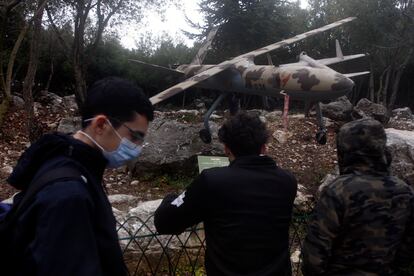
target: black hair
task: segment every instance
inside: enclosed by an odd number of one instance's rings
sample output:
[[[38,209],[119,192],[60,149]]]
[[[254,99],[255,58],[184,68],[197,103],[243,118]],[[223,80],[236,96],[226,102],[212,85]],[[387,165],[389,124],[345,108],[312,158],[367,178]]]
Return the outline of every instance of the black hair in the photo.
[[[84,121],[90,119],[97,115],[102,114],[107,115],[115,128],[119,127],[122,123],[134,120],[135,112],[146,117],[148,121],[152,121],[154,116],[154,109],[150,101],[140,88],[129,81],[116,77],[109,77],[98,81],[93,84],[88,91],[85,102],[81,108],[82,126],[84,128],[90,123]]]
[[[220,142],[224,143],[231,151],[235,157],[238,157],[252,155],[259,155],[261,151],[262,146],[268,142],[269,134],[265,123],[260,119],[258,115],[249,115],[245,113],[239,113],[224,123],[222,127],[219,130],[218,134]]]

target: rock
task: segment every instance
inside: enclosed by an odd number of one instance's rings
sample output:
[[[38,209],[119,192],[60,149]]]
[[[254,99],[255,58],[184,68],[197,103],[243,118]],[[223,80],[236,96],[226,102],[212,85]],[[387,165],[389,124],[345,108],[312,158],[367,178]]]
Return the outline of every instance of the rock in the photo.
[[[407,108],[402,108],[396,109],[392,111],[392,116],[388,124],[388,128],[392,128],[406,130],[414,130],[414,117],[410,109],[411,108],[405,107]]]
[[[335,125],[335,123],[332,119],[325,117],[323,118],[324,122],[326,128],[334,127]]]
[[[167,118],[163,115],[155,117],[157,118],[152,122],[148,131],[148,135],[145,140],[145,145],[141,155],[133,165],[131,169],[136,173],[143,171],[158,171],[161,169],[185,170],[183,171],[193,170],[196,166],[196,156],[201,154],[216,155],[223,154],[222,145],[218,142],[217,135],[218,125],[214,122],[210,122],[213,140],[211,144],[204,144],[199,137],[199,131],[204,128],[202,122],[180,122],[174,119]]]
[[[7,176],[11,174],[13,170],[13,167],[9,166],[6,166],[0,169],[1,174],[5,175]]]
[[[297,194],[294,201],[295,210],[300,212],[303,213],[307,213],[311,211],[313,207],[312,200],[312,196],[307,194],[306,188],[300,184],[298,185]]]
[[[48,106],[52,112],[57,113],[61,112],[61,110],[63,106],[63,98],[53,93],[43,90],[39,93],[40,95],[36,101],[44,105],[44,106]]]
[[[301,251],[298,249],[292,253],[290,258],[292,263],[292,264],[296,265],[300,263],[301,261]]]
[[[245,110],[245,114],[246,113],[253,116],[265,116],[269,113],[267,111],[258,109],[253,109],[251,110]]]
[[[339,170],[335,172],[330,174],[327,174],[323,180],[322,179],[321,184],[318,189],[318,197],[321,194],[324,188],[335,180],[339,175]]]
[[[377,104],[374,103],[365,98],[362,98],[358,103],[354,109],[352,113],[352,118],[355,120],[363,118],[372,118],[384,124],[388,123],[388,122],[390,118],[387,109],[383,105]]]
[[[131,185],[135,186],[139,184],[139,181],[137,180],[135,180],[131,182],[130,185]]]
[[[78,110],[78,108],[75,95],[69,95],[71,96],[66,96],[62,98],[63,104],[65,108],[71,110],[69,111],[74,111]]]
[[[219,120],[223,119],[223,116],[221,116],[216,114],[212,114],[210,117],[211,120]]]
[[[177,114],[187,114],[197,116],[201,113],[197,110],[180,110],[175,112]]]
[[[12,97],[12,101],[14,106],[20,109],[24,108],[25,101],[24,103],[24,101],[21,97],[13,95]]]
[[[42,104],[38,102],[34,102],[33,106],[34,112],[34,114],[38,116],[42,107]]]
[[[132,209],[129,210],[128,215],[130,217],[135,216],[140,218],[144,220],[153,215],[155,211],[161,203],[162,199],[157,200],[149,201],[141,203],[136,207]]]
[[[48,124],[48,128],[51,129],[56,129],[58,126],[58,124],[54,122],[55,123],[52,123]]]
[[[404,120],[413,120],[414,118],[410,108],[409,107],[405,107],[405,108],[394,109],[392,112],[392,118],[399,120],[403,119]]]
[[[281,144],[283,144],[287,142],[290,137],[292,137],[292,133],[288,132],[283,131],[285,130],[276,130],[273,134],[272,136]]]
[[[63,102],[62,98],[59,96],[53,93],[43,90],[38,94],[40,94],[37,100],[37,102],[44,103],[44,104],[61,105]]]
[[[203,110],[207,109],[206,108],[206,106],[204,102],[196,101],[195,100],[195,105],[198,109]]]
[[[402,179],[412,179],[414,172],[414,131],[399,130],[391,128],[386,129],[387,139],[387,146],[392,156],[391,170],[392,174],[397,176]]]
[[[270,112],[265,115],[266,120],[271,121],[269,122],[274,122],[281,119],[282,115],[282,111],[272,111],[274,112]]]
[[[207,100],[210,102],[206,102],[206,100],[204,99],[195,99],[194,102],[195,107],[201,112],[204,113],[207,109],[207,104],[209,107],[209,103],[211,102],[211,100]]]
[[[146,247],[149,249],[145,252],[147,256],[160,254],[167,249],[172,250],[181,250],[183,246],[193,246],[195,247],[200,245],[199,239],[188,232],[185,232],[179,236],[161,235],[155,239],[151,237],[156,231],[154,224],[153,217],[155,211],[163,200],[160,199],[141,203],[136,207],[132,209],[127,213],[122,212],[117,209],[113,208],[114,215],[121,226],[118,235],[121,241],[120,243],[123,250],[138,251],[142,248]],[[204,232],[200,230],[196,234],[203,240],[204,238]],[[131,237],[134,237],[135,242],[128,243]]]
[[[110,203],[113,204],[127,204],[131,205],[137,201],[138,199],[137,197],[130,195],[117,194],[115,195],[109,195],[108,198]]]
[[[352,104],[346,96],[337,99],[337,100],[327,104],[321,104],[321,106],[322,112],[324,116],[335,121],[337,121],[348,122],[352,120],[351,114],[353,110],[353,106]]]
[[[74,133],[79,130],[81,129],[81,117],[71,117],[69,118],[65,118],[61,119],[57,131],[60,132],[69,134],[70,133]]]

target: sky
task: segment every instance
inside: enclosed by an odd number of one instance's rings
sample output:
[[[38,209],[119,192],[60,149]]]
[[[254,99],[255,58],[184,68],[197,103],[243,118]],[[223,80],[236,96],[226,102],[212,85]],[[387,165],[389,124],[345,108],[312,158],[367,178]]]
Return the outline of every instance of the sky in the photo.
[[[192,46],[194,42],[184,35],[181,30],[190,31],[197,33],[197,31],[191,28],[185,18],[185,14],[192,22],[198,23],[202,23],[202,17],[198,6],[199,0],[181,0],[182,8],[180,9],[174,6],[167,9],[164,21],[161,16],[155,12],[148,13],[139,25],[132,25],[125,27],[121,33],[121,42],[123,46],[129,48],[129,49],[136,48],[136,41],[146,33],[148,32],[152,34],[154,38],[162,36],[163,33],[166,33],[180,42],[184,42],[187,46]],[[307,0],[301,0],[301,7],[306,8],[307,4]]]

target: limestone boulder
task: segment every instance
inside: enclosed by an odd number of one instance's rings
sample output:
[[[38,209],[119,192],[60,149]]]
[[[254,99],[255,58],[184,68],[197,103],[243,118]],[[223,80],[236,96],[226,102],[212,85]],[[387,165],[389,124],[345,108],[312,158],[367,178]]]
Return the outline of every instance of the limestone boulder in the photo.
[[[414,173],[414,131],[399,130],[391,128],[386,129],[387,137],[387,146],[392,156],[391,170],[393,174],[405,180],[413,179]]]
[[[81,117],[70,117],[66,118],[63,118],[59,123],[57,130],[59,132],[69,134],[74,133],[79,130],[81,129]]]
[[[369,100],[365,98],[362,98],[357,104],[354,109],[352,113],[352,118],[355,120],[363,118],[371,118],[377,120],[383,124],[387,124],[390,118],[390,117],[387,110],[383,105],[374,103]]]
[[[204,144],[199,137],[199,131],[204,128],[199,119],[184,122],[179,119],[168,117],[164,114],[158,113],[154,121],[150,125],[142,153],[135,163],[131,165],[133,170],[137,173],[143,171],[158,171],[164,169],[183,170],[185,171],[194,169],[196,165],[196,155],[218,155],[223,154],[222,145],[219,143],[217,135],[218,127],[220,122],[214,121],[210,121],[212,136],[212,143],[208,144]]]
[[[351,114],[353,110],[353,106],[352,104],[346,96],[342,97],[341,97],[334,101],[330,103],[326,104],[321,104],[321,108],[322,110],[323,116],[335,121],[337,121],[348,122],[352,120],[352,118]]]

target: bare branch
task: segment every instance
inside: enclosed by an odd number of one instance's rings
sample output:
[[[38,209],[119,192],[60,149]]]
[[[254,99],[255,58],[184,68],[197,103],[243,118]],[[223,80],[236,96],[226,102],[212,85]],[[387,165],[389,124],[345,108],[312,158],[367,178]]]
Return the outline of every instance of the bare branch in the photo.
[[[65,56],[69,59],[69,47],[63,38],[62,34],[61,33],[58,28],[54,22],[54,21],[49,8],[48,6],[45,7],[49,21],[57,36],[60,44],[63,47]]]

